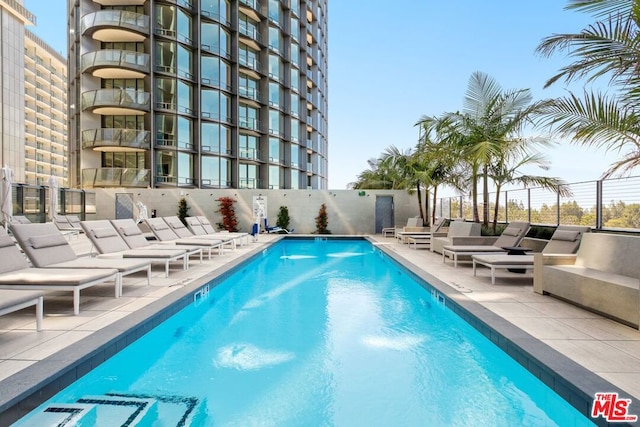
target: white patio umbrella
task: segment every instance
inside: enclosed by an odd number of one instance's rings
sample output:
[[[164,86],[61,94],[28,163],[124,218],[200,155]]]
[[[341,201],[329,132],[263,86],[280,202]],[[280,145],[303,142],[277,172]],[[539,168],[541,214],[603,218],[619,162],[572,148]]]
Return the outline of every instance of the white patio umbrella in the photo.
[[[12,188],[12,171],[7,164],[2,169],[2,201],[1,210],[3,221],[5,226],[5,230],[7,230],[8,226],[12,219],[13,215]]]
[[[49,217],[51,221],[53,221],[58,209],[58,181],[54,175],[50,175],[47,182],[49,187],[50,198],[49,203]]]
[[[148,214],[148,210],[146,206],[142,202],[138,201],[136,205],[138,209],[138,216],[136,220],[136,223],[140,223],[149,218]]]

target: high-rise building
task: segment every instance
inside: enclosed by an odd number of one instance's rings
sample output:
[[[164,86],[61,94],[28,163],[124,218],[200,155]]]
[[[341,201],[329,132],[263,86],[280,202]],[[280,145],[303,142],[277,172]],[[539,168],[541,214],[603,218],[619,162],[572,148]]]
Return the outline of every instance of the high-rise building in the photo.
[[[24,96],[25,136],[23,149],[25,154],[23,183],[34,185],[49,185],[49,179],[52,175],[58,182],[59,188],[68,186],[67,175],[67,60],[29,30],[25,30],[24,53]]]
[[[289,189],[327,189],[327,0],[69,0],[69,97],[70,185],[80,187],[167,187]]]
[[[0,50],[2,54],[0,58],[0,161],[1,166],[7,165],[12,169],[14,182],[25,182],[25,177],[25,81],[25,25],[33,25],[37,22],[35,16],[24,7],[22,0],[0,0]]]

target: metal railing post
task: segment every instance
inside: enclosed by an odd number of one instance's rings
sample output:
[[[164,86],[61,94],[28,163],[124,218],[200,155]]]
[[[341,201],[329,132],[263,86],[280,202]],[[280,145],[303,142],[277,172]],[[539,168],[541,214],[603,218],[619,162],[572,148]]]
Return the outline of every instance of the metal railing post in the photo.
[[[602,180],[598,180],[596,183],[596,229],[602,229],[603,223],[603,184]]]
[[[527,189],[527,208],[528,222],[531,223],[532,216],[531,213],[531,189]]]

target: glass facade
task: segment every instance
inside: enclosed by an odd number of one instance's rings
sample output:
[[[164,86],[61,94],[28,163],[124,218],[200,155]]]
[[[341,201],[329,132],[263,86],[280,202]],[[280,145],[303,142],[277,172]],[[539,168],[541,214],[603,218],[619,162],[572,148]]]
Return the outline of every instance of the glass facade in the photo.
[[[70,7],[69,66],[69,104],[81,105],[83,100],[93,100],[97,88],[111,92],[100,92],[101,100],[117,97],[110,102],[70,111],[70,141],[80,141],[79,135],[94,136],[92,145],[73,142],[70,147],[72,157],[70,187],[92,186],[289,189],[315,188],[326,189],[327,137],[327,29],[326,0],[252,0],[154,1],[120,0],[111,6],[102,6],[91,0],[79,0]],[[89,182],[85,170],[97,170],[100,176],[130,176],[144,179]],[[96,61],[83,65],[84,58],[121,58],[126,51],[128,62],[119,70],[112,61]],[[110,16],[131,16],[134,21],[120,24],[114,20],[96,19],[103,11]],[[102,142],[94,135],[118,136],[119,144]],[[123,169],[119,174],[99,170]]]

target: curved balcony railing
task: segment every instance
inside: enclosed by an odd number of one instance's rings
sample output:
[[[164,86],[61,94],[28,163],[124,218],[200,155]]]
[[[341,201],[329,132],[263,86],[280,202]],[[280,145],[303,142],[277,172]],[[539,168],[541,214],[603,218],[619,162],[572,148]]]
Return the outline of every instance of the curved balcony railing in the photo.
[[[150,73],[150,55],[146,53],[142,53],[133,51],[105,49],[86,53],[82,56],[81,60],[82,72],[91,73],[97,77],[109,79],[118,78],[141,78]]]
[[[99,4],[103,6],[125,6],[140,5],[144,5],[144,4],[146,0],[93,0],[94,2]]]
[[[129,11],[105,9],[84,15],[81,20],[81,34],[91,36],[95,39],[105,42],[142,41],[149,34],[150,22],[149,16]]]
[[[150,149],[150,143],[151,139],[149,131],[144,130],[113,128],[103,128],[101,129],[90,129],[82,131],[82,148],[90,148],[99,151],[110,151],[116,147],[120,148],[124,151],[142,151]]]
[[[258,31],[255,27],[248,25],[245,23],[240,22],[238,29],[240,34],[250,38],[256,41],[261,43],[262,41],[261,37]]]
[[[124,114],[131,114],[135,115],[142,114],[149,111],[150,107],[150,93],[133,89],[100,89],[82,93],[82,109],[92,111],[97,114],[111,115]]]
[[[150,186],[150,178],[151,174],[149,169],[117,168],[95,168],[91,169],[82,169],[83,187],[140,187],[145,188]]]

